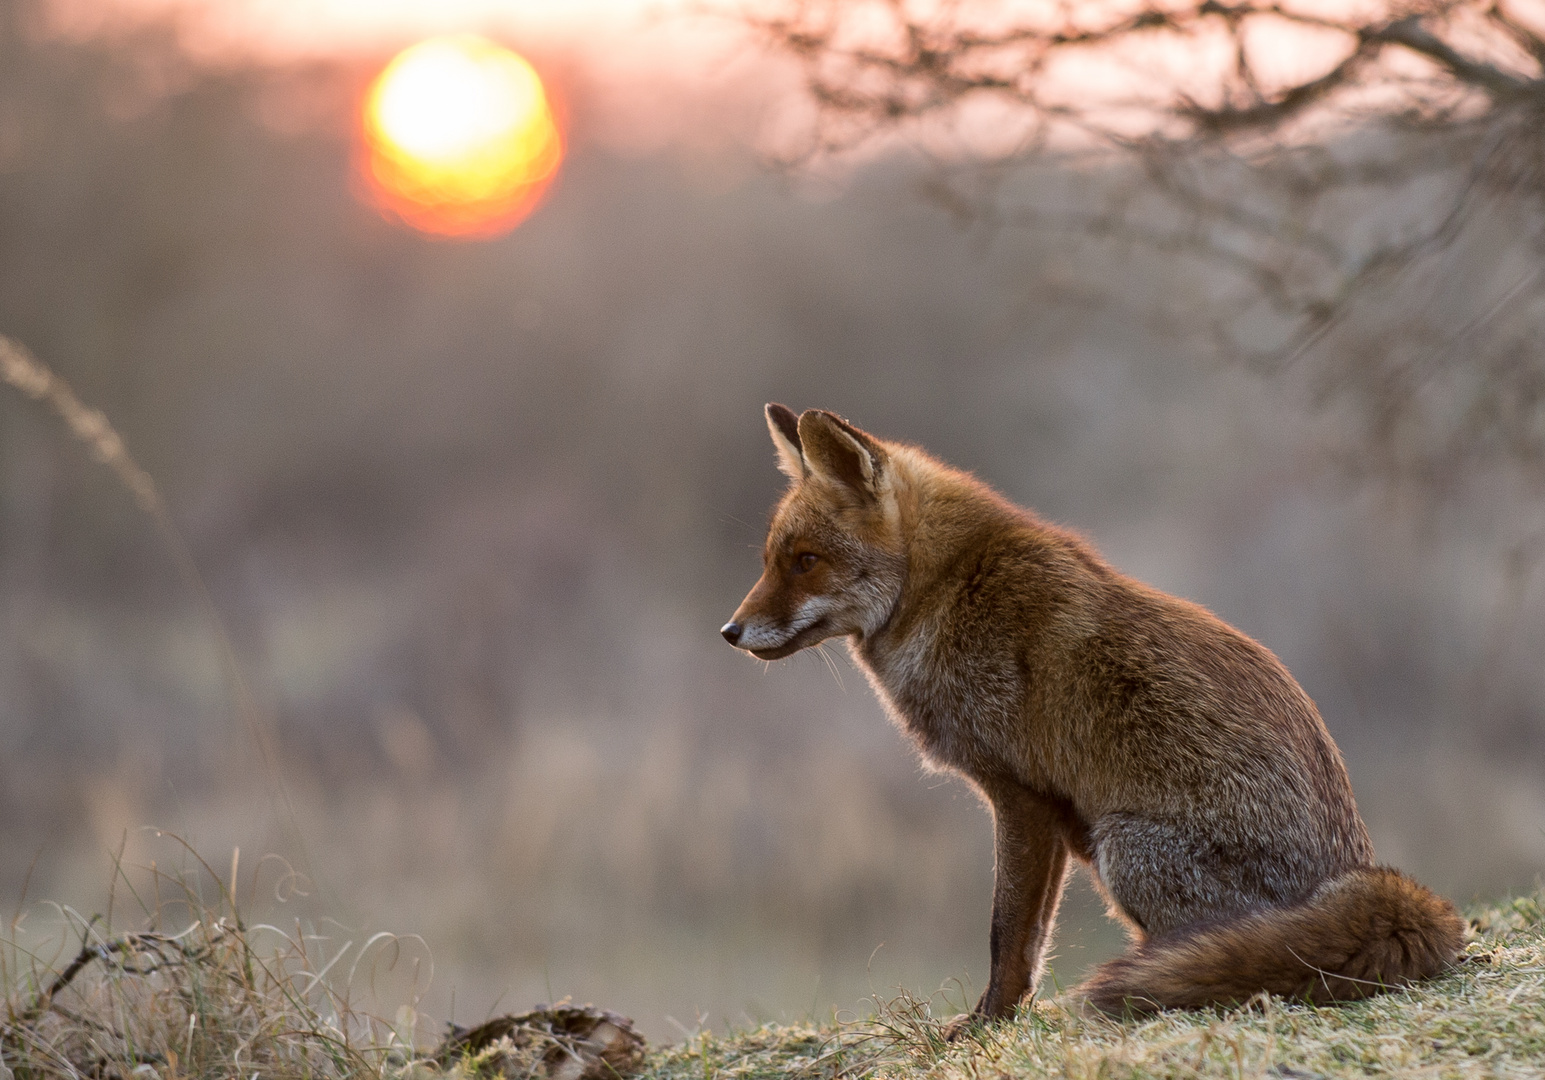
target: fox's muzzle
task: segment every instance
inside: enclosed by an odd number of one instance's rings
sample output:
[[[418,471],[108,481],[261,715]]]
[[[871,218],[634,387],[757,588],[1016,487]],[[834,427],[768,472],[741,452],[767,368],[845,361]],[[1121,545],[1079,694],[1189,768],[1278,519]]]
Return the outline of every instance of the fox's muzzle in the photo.
[[[801,619],[797,617],[791,625],[781,619],[768,617],[766,613],[748,607],[751,596],[720,630],[720,634],[729,644],[763,660],[781,659],[821,639],[828,625],[827,620],[818,614]]]

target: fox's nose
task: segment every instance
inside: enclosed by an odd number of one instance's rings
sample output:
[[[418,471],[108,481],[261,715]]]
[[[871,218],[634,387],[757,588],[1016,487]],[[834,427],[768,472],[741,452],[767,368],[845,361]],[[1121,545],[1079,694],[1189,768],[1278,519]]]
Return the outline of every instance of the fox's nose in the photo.
[[[738,622],[730,621],[721,628],[721,635],[732,645],[736,645],[741,637],[743,632],[743,628]]]

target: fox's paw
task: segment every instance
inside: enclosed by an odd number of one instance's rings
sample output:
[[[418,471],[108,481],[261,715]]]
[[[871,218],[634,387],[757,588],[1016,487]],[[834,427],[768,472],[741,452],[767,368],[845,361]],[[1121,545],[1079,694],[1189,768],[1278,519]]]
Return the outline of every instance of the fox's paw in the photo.
[[[984,1022],[984,1017],[974,1012],[964,1012],[957,1015],[944,1022],[941,1026],[941,1035],[946,1042],[953,1043],[959,1041],[971,1028]]]

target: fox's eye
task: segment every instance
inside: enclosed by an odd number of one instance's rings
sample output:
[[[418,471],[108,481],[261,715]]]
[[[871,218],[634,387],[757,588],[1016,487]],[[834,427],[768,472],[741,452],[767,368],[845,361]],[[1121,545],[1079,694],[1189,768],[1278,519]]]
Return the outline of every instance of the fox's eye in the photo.
[[[818,561],[818,557],[816,554],[807,552],[796,556],[793,566],[796,573],[805,573],[812,569]]]

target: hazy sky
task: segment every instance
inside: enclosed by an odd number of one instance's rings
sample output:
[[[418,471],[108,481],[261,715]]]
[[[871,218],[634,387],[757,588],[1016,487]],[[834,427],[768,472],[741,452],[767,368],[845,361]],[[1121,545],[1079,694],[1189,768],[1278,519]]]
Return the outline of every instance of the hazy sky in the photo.
[[[280,61],[311,57],[381,56],[434,33],[483,31],[530,55],[542,69],[544,56],[579,61],[607,104],[610,126],[628,140],[653,148],[663,141],[702,140],[702,133],[735,129],[735,135],[776,153],[797,152],[807,131],[796,66],[787,63],[768,65],[766,52],[750,48],[745,23],[734,16],[750,7],[746,0],[49,0],[57,32],[88,37],[124,22],[173,16],[182,24],[185,46],[195,55]],[[1131,133],[1150,130],[1166,116],[1162,109],[1177,93],[1202,101],[1213,100],[1235,61],[1233,43],[1215,26],[1181,40],[1137,39],[1118,48],[1062,53],[1044,72],[1039,92],[1043,102],[1069,104]],[[1246,43],[1257,74],[1268,90],[1314,77],[1342,59],[1356,45],[1354,36],[1268,20],[1252,22]],[[1009,102],[980,94],[962,103],[944,128],[914,131],[935,153],[998,156],[1013,152],[1029,134],[1026,113]],[[990,28],[994,12],[1033,11],[1043,18],[1062,18],[1060,6],[1010,3],[979,7]],[[1111,0],[1111,4],[1076,7],[1077,18],[1096,21],[1141,0]],[[703,109],[716,113],[714,122],[704,122]],[[1081,144],[1086,137],[1075,130],[1069,137]]]
[[[691,6],[698,9],[715,5],[699,0],[53,0],[59,28],[85,34],[118,21],[175,14],[183,20],[191,47],[202,50],[265,54],[277,57],[311,56],[377,50],[433,33],[471,29],[551,43],[638,33],[653,22]]]
[[[47,0],[51,35],[85,40],[148,21],[176,19],[185,49],[204,60],[267,63],[332,58],[382,62],[396,50],[436,33],[471,31],[487,34],[530,57],[561,101],[580,79],[585,86],[584,136],[626,152],[651,152],[669,144],[686,147],[721,173],[726,153],[739,160],[745,146],[763,141],[767,103],[794,86],[788,65],[769,65],[767,54],[749,48],[743,23],[711,14],[715,10],[744,6],[742,0]]]

